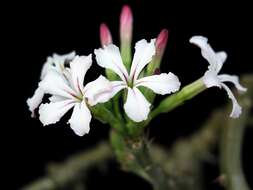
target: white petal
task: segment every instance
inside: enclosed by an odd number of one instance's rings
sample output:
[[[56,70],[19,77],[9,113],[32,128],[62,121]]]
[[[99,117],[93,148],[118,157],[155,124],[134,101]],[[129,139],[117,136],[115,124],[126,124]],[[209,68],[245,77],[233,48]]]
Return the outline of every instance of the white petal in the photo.
[[[77,92],[81,92],[83,88],[83,84],[85,75],[87,71],[91,66],[92,62],[91,54],[88,56],[76,56],[70,63],[70,70],[72,81],[74,87]]]
[[[53,70],[57,68],[53,65],[54,63],[53,58],[51,57],[47,57],[47,60],[44,64],[42,68],[40,79],[42,79],[40,80],[44,79],[44,78],[48,72],[49,70]]]
[[[111,82],[104,77],[105,76],[100,75],[97,79],[87,84],[84,89],[84,95],[88,100],[89,105],[93,106],[97,104],[98,103],[103,103],[109,100],[112,96],[113,88]]]
[[[227,56],[226,52],[222,51],[221,52],[217,52],[216,55],[217,61],[216,59],[216,64],[215,68],[213,68],[218,74],[221,69],[223,65],[227,58]]]
[[[135,52],[133,60],[131,67],[130,74],[130,78],[136,80],[143,69],[152,59],[152,57],[155,53],[155,39],[152,39],[149,44],[145,39],[138,41],[135,46]]]
[[[39,113],[40,117],[39,118],[41,122],[42,122],[44,126],[46,125],[53,124],[59,121],[62,116],[70,109],[73,107],[75,102],[74,102],[71,100],[63,100],[65,101],[54,102],[43,104],[40,105],[39,109]]]
[[[56,65],[60,65],[64,66],[64,63],[69,62],[72,60],[73,60],[76,55],[75,51],[72,51],[72,52],[65,54],[61,55],[56,53],[53,54],[53,58],[54,62]]]
[[[44,92],[49,94],[54,95],[62,96],[68,98],[73,98],[73,97],[76,93],[69,85],[67,80],[66,79],[63,75],[55,71],[51,71],[49,72],[48,72],[44,79],[39,83],[39,85],[43,90]]]
[[[221,88],[220,79],[218,77],[217,73],[211,70],[210,70],[206,71],[206,72],[203,77],[203,81],[207,88],[209,88],[215,86]]]
[[[40,104],[41,103],[44,96],[44,92],[39,86],[35,91],[33,96],[31,98],[27,99],[27,104],[29,108],[29,110],[32,112],[31,116],[34,117],[35,117],[34,112],[34,111]]]
[[[81,103],[77,103],[74,107],[72,115],[70,119],[69,120],[70,126],[75,133],[76,134],[80,136],[84,136],[83,135],[88,133],[90,129],[90,122],[92,117],[90,112],[86,105],[86,104],[83,100]]]
[[[129,88],[128,89],[127,99],[124,105],[124,109],[129,118],[136,122],[140,122],[147,119],[150,111],[150,105],[151,105],[146,99],[142,93],[135,87],[133,89]]]
[[[52,103],[57,102],[65,100],[68,100],[66,98],[61,96],[54,95],[50,97],[49,98],[50,102],[54,102]]]
[[[242,92],[248,91],[247,90],[247,88],[243,87],[239,82],[239,77],[235,75],[221,74],[223,75],[218,75],[218,76],[222,83],[223,82],[229,82],[233,83],[238,90]]]
[[[230,117],[234,118],[238,118],[240,115],[242,111],[242,109],[240,105],[238,103],[231,90],[223,83],[221,83],[222,86],[226,91],[229,97],[232,101],[232,112],[230,113]]]
[[[128,78],[128,74],[127,70],[122,61],[121,55],[118,47],[112,44],[107,45],[109,46],[104,46],[104,48],[95,49],[94,54],[95,52],[97,62],[100,67],[101,65],[101,67],[113,70],[122,80],[126,82]]]
[[[127,86],[123,81],[112,81],[111,83],[113,88],[112,93],[112,97],[115,95],[121,90],[128,87]]]
[[[155,93],[164,95],[165,94],[169,94],[169,93],[178,91],[180,87],[180,82],[177,76],[172,73],[167,73],[169,74],[163,73],[162,74],[149,76],[144,78],[138,79],[135,86],[144,86],[154,91]]]
[[[223,63],[226,61],[227,57],[227,56],[226,52],[222,51],[219,52],[218,53],[217,51],[216,56],[219,57],[220,61]]]
[[[53,56],[48,57],[46,63],[44,63],[41,74],[41,81],[44,78],[48,71],[52,70],[56,70],[58,72],[62,72],[62,69],[64,69],[64,64],[66,61],[70,61],[75,57],[75,53],[74,51],[67,54],[61,55],[57,54],[53,54]]]
[[[190,39],[190,43],[192,43],[196,45],[201,49],[201,53],[204,58],[209,62],[210,66],[209,65],[209,70],[216,71],[214,72],[218,73],[222,67],[224,62],[225,62],[227,56],[225,52],[220,52],[216,53],[208,43],[208,39],[202,36],[194,36]]]

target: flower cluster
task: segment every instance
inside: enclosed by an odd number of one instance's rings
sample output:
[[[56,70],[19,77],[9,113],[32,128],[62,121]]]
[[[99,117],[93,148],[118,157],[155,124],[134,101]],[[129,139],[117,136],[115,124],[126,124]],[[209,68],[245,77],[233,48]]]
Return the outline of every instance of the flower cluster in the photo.
[[[156,74],[155,69],[158,68],[166,46],[168,37],[168,31],[163,29],[156,39],[151,39],[149,43],[144,38],[135,44],[135,52],[132,59],[131,54],[132,24],[133,20],[131,10],[128,6],[124,6],[120,18],[120,27],[121,49],[113,44],[111,34],[109,29],[105,24],[101,24],[100,31],[100,38],[102,47],[94,50],[95,59],[97,64],[107,70],[107,77],[100,75],[97,79],[84,85],[84,78],[87,72],[92,65],[92,54],[85,56],[79,56],[74,52],[64,55],[55,54],[51,57],[48,57],[46,62],[43,67],[39,84],[33,96],[26,101],[28,105],[33,117],[35,117],[35,109],[39,108],[38,112],[40,121],[45,125],[53,124],[59,121],[64,114],[73,108],[72,114],[68,122],[73,130],[77,135],[81,136],[89,132],[92,115],[91,111],[92,107],[100,103],[104,103],[108,101],[121,91],[123,91],[124,101],[123,108],[126,114],[127,118],[135,122],[141,122],[147,119],[149,115],[152,101],[148,101],[146,97],[146,92],[142,87],[150,90],[155,94],[159,94],[163,95],[173,93],[179,90],[180,84],[178,77],[171,72]],[[233,102],[233,109],[230,117],[237,117],[241,114],[241,109],[232,93],[224,83],[227,81],[234,83],[238,90],[245,91],[246,89],[241,86],[238,81],[238,77],[227,75],[217,75],[226,59],[226,54],[222,52],[215,53],[207,42],[206,38],[200,36],[196,36],[191,38],[190,42],[195,44],[200,47],[203,57],[208,60],[209,64],[208,70],[203,77],[203,83],[208,87],[216,86],[224,88]],[[41,103],[45,94],[50,94],[49,103]]]

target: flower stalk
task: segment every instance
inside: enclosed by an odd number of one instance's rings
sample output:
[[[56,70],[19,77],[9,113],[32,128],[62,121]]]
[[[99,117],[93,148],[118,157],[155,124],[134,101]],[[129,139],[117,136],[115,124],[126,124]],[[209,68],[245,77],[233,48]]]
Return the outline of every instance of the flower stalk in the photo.
[[[183,88],[178,92],[174,94],[169,96],[163,100],[161,102],[150,114],[148,120],[144,121],[144,125],[146,126],[150,121],[158,115],[162,113],[166,113],[172,110],[181,105],[186,101],[191,99],[206,89],[208,89],[207,88],[203,82],[202,77],[194,82],[188,85]]]

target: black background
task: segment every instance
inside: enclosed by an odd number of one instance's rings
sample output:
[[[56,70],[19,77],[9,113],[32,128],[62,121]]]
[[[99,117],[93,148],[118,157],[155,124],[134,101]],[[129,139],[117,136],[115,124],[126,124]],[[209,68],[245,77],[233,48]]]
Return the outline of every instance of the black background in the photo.
[[[130,4],[133,10],[134,18],[134,30],[133,39],[134,43],[143,38],[148,39],[155,38],[161,29],[166,28],[170,30],[169,42],[162,65],[162,72],[171,71],[178,76],[183,86],[202,76],[208,66],[200,55],[199,49],[188,43],[189,38],[194,35],[203,35],[208,37],[211,44],[216,51],[225,50],[228,54],[228,58],[221,72],[238,75],[253,72],[252,59],[252,32],[251,28],[252,22],[250,10],[250,6],[242,1],[233,3],[227,2],[204,1],[200,3],[190,3],[158,0],[149,2],[144,0],[128,1],[96,1],[92,2],[86,1],[79,3],[73,1],[66,3],[62,2],[54,3],[38,2],[20,3],[14,2],[8,6],[8,10],[3,16],[4,20],[3,37],[7,41],[5,48],[6,54],[2,57],[7,58],[2,65],[2,90],[5,97],[2,99],[3,117],[1,137],[4,152],[2,157],[7,158],[2,163],[5,178],[8,185],[6,189],[16,189],[44,174],[45,164],[50,161],[61,161],[68,156],[81,150],[88,148],[102,140],[108,138],[108,127],[93,120],[91,126],[91,130],[89,134],[81,138],[75,135],[66,123],[68,116],[64,117],[61,122],[51,126],[43,127],[39,120],[31,118],[25,100],[32,95],[38,83],[41,68],[47,56],[55,52],[61,54],[67,53],[74,50],[79,54],[87,55],[100,46],[99,39],[99,26],[101,22],[106,22],[111,30],[115,44],[119,42],[118,38],[119,16],[123,4]],[[150,127],[150,135],[157,142],[169,147],[175,139],[188,135],[201,126],[213,109],[225,104],[227,97],[225,91],[213,88],[206,91],[183,106],[166,115],[162,115],[153,121]],[[90,189],[98,189],[102,184],[104,188],[119,189],[124,184],[123,189],[139,186],[143,188],[150,188],[143,181],[121,171],[114,164],[108,175],[100,176],[96,173],[91,180]],[[253,158],[251,149],[253,132],[252,128],[247,130],[244,146],[243,162],[249,183],[253,186],[253,167],[252,162]],[[222,189],[213,182],[219,174],[217,166],[208,166],[206,189]],[[86,80],[91,80],[99,76],[101,69],[95,65]]]

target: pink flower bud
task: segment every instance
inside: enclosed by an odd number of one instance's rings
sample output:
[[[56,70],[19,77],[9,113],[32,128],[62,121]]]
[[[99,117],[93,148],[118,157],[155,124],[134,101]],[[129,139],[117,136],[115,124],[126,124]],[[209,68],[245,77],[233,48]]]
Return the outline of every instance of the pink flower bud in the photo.
[[[123,6],[120,17],[120,36],[122,41],[130,41],[132,37],[132,29],[133,17],[131,9],[128,5],[124,5],[126,6]]]
[[[101,44],[102,46],[107,45],[112,43],[112,37],[110,31],[108,27],[105,23],[102,23],[100,26],[100,38]]]
[[[159,34],[156,40],[156,52],[157,56],[162,56],[166,47],[168,39],[168,35],[169,33],[167,29],[163,29]]]

